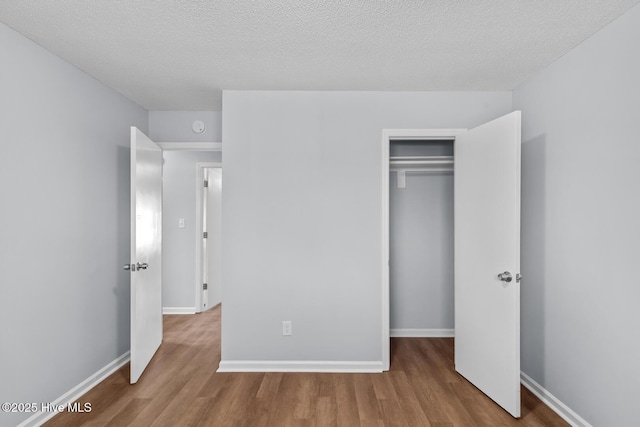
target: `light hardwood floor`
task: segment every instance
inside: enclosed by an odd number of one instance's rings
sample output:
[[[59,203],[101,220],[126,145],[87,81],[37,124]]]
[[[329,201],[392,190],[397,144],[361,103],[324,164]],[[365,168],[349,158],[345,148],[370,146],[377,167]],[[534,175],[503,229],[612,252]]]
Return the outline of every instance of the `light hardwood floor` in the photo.
[[[375,426],[434,426],[567,426],[565,422],[527,390],[522,388],[522,419],[514,419],[453,370],[453,339],[397,338],[392,340],[391,371],[380,374],[253,373],[214,373],[220,359],[220,306],[205,313],[196,315],[164,315],[164,341],[151,363],[136,385],[129,385],[129,365],[123,367],[82,397],[78,402],[92,404],[91,413],[63,413],[51,419],[45,426]]]

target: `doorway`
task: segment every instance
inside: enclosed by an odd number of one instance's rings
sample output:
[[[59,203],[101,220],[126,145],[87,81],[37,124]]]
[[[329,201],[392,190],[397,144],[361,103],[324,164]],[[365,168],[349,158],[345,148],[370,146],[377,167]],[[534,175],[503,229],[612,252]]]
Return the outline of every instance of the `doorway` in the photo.
[[[390,201],[389,210],[390,244],[390,337],[454,337],[454,268],[453,156],[453,140],[398,140],[390,142]]]
[[[201,257],[199,253],[202,243],[201,216],[201,200],[204,180],[198,165],[203,162],[212,167],[222,167],[220,147],[195,146],[193,142],[188,149],[181,147],[187,143],[177,143],[168,150],[165,143],[158,143],[163,149],[163,225],[164,229],[163,250],[163,314],[193,314],[201,311],[202,287],[204,283],[201,276]]]
[[[390,210],[390,197],[391,145],[393,141],[449,141],[453,144],[456,136],[466,131],[466,129],[438,129],[434,130],[424,129],[384,129],[382,133],[382,248],[382,350],[383,371],[387,371],[390,367],[390,272],[389,264],[390,256],[390,220],[389,216]],[[397,177],[399,186],[405,185],[406,170],[399,172]],[[435,168],[436,163],[431,162]]]
[[[222,195],[222,163],[200,162],[196,164],[196,202],[197,222],[198,226],[196,232],[196,270],[197,274],[196,285],[196,302],[197,312],[203,312],[221,303],[222,299],[221,254],[221,234],[222,228],[221,217]]]
[[[135,127],[131,127],[131,194],[131,261],[124,265],[124,269],[133,272],[131,287],[131,367],[130,382],[135,384],[161,344],[163,337],[163,314],[167,314],[163,289],[166,263],[162,262],[163,258],[175,259],[186,256],[186,262],[175,262],[193,273],[193,252],[190,260],[186,250],[177,250],[177,257],[167,253],[167,237],[170,231],[179,230],[176,236],[183,235],[188,228],[190,214],[185,216],[185,211],[168,214],[169,206],[179,209],[194,209],[193,202],[182,203],[178,197],[178,203],[166,203],[170,198],[166,190],[170,187],[167,183],[169,173],[172,169],[176,178],[184,178],[185,174],[181,173],[179,165],[185,162],[193,166],[187,169],[194,173],[194,158],[201,158],[199,153],[186,153],[194,156],[184,156],[171,167],[172,161],[167,162],[168,151],[221,151],[221,143],[155,143]],[[171,308],[174,314],[190,314],[196,312],[195,307],[180,305]],[[172,194],[182,196],[185,192],[177,185]],[[178,279],[176,289],[182,291],[182,284],[189,281]],[[189,301],[189,294],[182,299],[176,301]],[[221,167],[221,163],[211,165]],[[191,249],[195,246],[186,245]]]

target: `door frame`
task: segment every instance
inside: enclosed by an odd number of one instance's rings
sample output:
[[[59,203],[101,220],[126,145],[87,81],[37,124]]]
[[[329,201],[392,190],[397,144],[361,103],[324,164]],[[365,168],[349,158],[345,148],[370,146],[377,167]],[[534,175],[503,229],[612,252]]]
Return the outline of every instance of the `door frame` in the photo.
[[[455,148],[455,140],[456,136],[467,131],[467,129],[383,129],[381,144],[381,219],[382,239],[381,264],[382,282],[381,286],[382,294],[382,308],[381,342],[383,371],[388,371],[390,367],[390,307],[389,258],[390,252],[389,243],[389,215],[390,203],[389,199],[390,145],[393,140],[452,140]]]
[[[195,303],[196,313],[203,312],[203,291],[202,287],[203,281],[203,249],[202,245],[203,225],[203,199],[204,193],[203,189],[204,173],[205,169],[213,168],[222,170],[223,166],[222,162],[196,162],[196,181],[195,185],[196,197],[196,228],[195,233],[196,251],[195,262],[196,273],[195,282]]]

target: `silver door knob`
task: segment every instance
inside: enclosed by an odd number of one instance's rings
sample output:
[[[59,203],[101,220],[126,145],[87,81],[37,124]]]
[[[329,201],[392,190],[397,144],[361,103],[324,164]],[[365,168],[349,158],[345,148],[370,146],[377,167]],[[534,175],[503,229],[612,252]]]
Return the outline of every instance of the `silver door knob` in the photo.
[[[512,281],[513,278],[510,272],[508,271],[506,271],[497,275],[500,280],[508,283]]]
[[[146,263],[137,263],[137,269],[140,270],[146,270],[148,266],[148,264]]]

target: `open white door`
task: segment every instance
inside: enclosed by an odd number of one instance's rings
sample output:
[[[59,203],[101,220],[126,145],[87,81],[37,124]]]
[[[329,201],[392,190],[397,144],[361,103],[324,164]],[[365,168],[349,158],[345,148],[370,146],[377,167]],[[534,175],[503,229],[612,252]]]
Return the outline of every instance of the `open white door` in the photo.
[[[455,142],[454,168],[455,244],[455,367],[458,372],[515,417],[520,417],[520,195],[521,113],[516,111],[457,136]]]
[[[131,270],[131,334],[130,379],[131,384],[136,383],[162,342],[161,258],[162,228],[162,166],[163,160],[161,148],[135,127],[131,127],[131,264],[125,265],[125,269]]]
[[[203,263],[204,271],[204,280],[207,286],[203,293],[203,311],[207,310],[221,302],[221,236],[222,168],[209,168],[205,169],[207,186],[205,189],[205,199],[203,204],[205,210],[203,226],[208,236],[203,241],[205,258]]]

